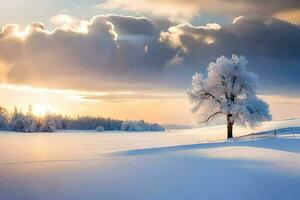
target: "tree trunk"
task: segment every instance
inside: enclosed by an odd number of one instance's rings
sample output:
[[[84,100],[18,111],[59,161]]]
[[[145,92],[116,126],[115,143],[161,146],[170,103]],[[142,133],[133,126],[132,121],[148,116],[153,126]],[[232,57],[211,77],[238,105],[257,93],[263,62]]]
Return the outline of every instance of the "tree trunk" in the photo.
[[[229,119],[233,116],[230,114],[228,114],[227,117],[227,139],[233,138],[233,126],[234,122]]]

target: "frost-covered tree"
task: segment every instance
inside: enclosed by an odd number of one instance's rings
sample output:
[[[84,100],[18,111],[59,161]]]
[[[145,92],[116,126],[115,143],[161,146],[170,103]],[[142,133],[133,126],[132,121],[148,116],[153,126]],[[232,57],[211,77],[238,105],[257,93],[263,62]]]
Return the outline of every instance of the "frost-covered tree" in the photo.
[[[36,121],[34,117],[32,116],[26,115],[24,119],[24,127],[23,132],[30,133],[35,132],[37,127],[36,125]]]
[[[35,117],[31,114],[29,112],[25,115],[21,112],[19,112],[15,107],[15,110],[12,115],[10,122],[10,128],[12,131],[23,132],[35,132],[36,130],[36,121]]]
[[[195,74],[192,79],[192,87],[188,92],[188,96],[192,106],[192,113],[199,113],[199,122],[207,123],[219,116],[225,116],[227,121],[227,138],[233,138],[233,128],[234,124],[250,127],[254,127],[260,125],[261,122],[271,120],[271,116],[269,113],[269,107],[265,102],[257,97],[256,90],[258,86],[258,79],[256,75],[246,70],[247,61],[245,57],[234,55],[233,54],[231,60],[223,56],[219,57],[216,61],[209,64],[207,77],[205,77],[199,73]]]
[[[35,116],[32,111],[34,109],[30,105],[25,115],[22,111],[19,111],[15,108],[14,112],[9,115],[5,109],[0,107],[0,130],[8,130],[19,132],[52,132],[56,130],[64,129],[75,130],[95,130],[99,132],[106,130],[113,130],[136,131],[164,131],[164,128],[157,124],[147,123],[142,120],[140,121],[124,121],[115,119],[99,117],[87,116],[78,116],[74,118],[67,116],[65,116],[48,113],[44,116]]]
[[[8,113],[6,109],[2,107],[0,107],[0,130],[5,130],[7,129],[9,124],[9,120]]]
[[[96,132],[101,132],[105,131],[104,127],[102,126],[97,126],[96,128]]]
[[[40,129],[41,132],[54,132],[56,129],[55,123],[53,119],[54,118],[48,117],[47,116],[41,124]]]
[[[121,129],[122,131],[137,132],[154,131],[164,131],[165,129],[158,124],[153,124],[144,122],[143,120],[138,120],[140,121],[126,121],[122,122]]]
[[[12,131],[23,132],[25,128],[25,116],[15,108],[10,121],[10,128]]]
[[[35,117],[32,112],[32,110],[33,110],[31,105],[29,105],[28,110],[25,116],[24,121],[25,124],[24,129],[23,131],[28,133],[35,132],[37,128],[37,125]]]

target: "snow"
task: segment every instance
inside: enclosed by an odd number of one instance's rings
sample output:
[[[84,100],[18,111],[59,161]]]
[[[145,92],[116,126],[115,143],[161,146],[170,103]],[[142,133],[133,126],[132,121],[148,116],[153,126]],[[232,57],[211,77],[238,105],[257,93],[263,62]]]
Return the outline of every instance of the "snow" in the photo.
[[[284,137],[246,141],[222,142],[226,137],[226,131],[225,126],[212,126],[185,130],[170,130],[165,133],[138,133],[107,132],[99,133],[94,132],[40,133],[0,133],[0,200],[37,200],[50,199],[61,200],[70,199],[74,200],[99,199],[103,200],[120,199],[142,200],[189,199],[216,199],[251,200],[255,199],[286,200],[300,198],[300,136],[294,138]],[[243,128],[234,128],[235,136],[256,132],[291,127],[300,127],[300,119],[266,122],[255,131]]]

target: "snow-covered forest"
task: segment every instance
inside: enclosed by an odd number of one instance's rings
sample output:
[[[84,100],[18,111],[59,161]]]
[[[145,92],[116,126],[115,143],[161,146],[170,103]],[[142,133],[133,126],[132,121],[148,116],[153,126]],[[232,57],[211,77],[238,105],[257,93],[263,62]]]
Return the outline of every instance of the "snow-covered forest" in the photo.
[[[131,131],[129,132],[138,131],[164,131],[164,128],[158,124],[154,123],[148,123],[142,120],[136,121],[125,121],[114,119],[101,117],[87,116],[82,116],[72,117],[49,113],[43,116],[35,116],[32,112],[32,106],[29,106],[28,111],[24,113],[15,108],[13,112],[9,113],[7,109],[0,107],[0,130],[6,130],[18,132],[53,132],[56,130],[94,130],[98,132],[105,131]]]

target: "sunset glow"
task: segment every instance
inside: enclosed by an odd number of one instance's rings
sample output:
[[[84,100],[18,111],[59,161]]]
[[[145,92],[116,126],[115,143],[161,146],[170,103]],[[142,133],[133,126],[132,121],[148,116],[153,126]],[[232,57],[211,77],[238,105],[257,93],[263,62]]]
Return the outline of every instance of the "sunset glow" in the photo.
[[[277,4],[273,7],[260,2],[238,2],[230,4],[219,0],[209,1],[198,0],[187,3],[178,0],[168,1],[102,0],[98,2],[88,2],[78,1],[76,6],[70,1],[53,3],[49,1],[27,2],[31,6],[27,6],[19,0],[11,0],[0,5],[3,9],[0,19],[1,26],[0,41],[0,88],[1,96],[0,105],[12,111],[15,106],[26,112],[29,105],[33,105],[34,115],[44,115],[48,112],[74,116],[81,115],[89,115],[128,119],[142,119],[162,123],[195,124],[195,117],[191,113],[186,91],[190,87],[192,75],[196,72],[206,73],[209,63],[222,55],[229,56],[233,54],[244,55],[249,62],[249,70],[257,74],[260,80],[259,95],[269,103],[274,119],[281,119],[300,116],[298,111],[299,105],[299,48],[295,41],[299,40],[299,26],[298,28],[299,9],[293,2],[282,7]]]
[[[51,108],[49,106],[45,105],[36,105],[34,106],[33,107],[33,114],[37,115],[38,116],[44,116],[46,113],[51,111]]]
[[[47,112],[73,116],[82,115],[90,115],[108,117],[119,119],[142,119],[155,122],[169,124],[167,123],[182,124],[195,124],[195,119],[190,110],[190,106],[185,93],[176,93],[150,92],[146,93],[142,91],[138,92],[121,91],[119,92],[114,91],[110,92],[89,92],[69,90],[69,91],[53,89],[46,89],[21,86],[1,85],[0,90],[2,98],[1,102],[12,112],[16,104],[21,110],[26,111],[29,105],[32,105],[34,114],[38,116],[44,116]],[[271,111],[275,120],[299,117],[300,109],[300,98],[294,97],[275,96],[267,95],[261,95],[262,98],[269,103]]]

